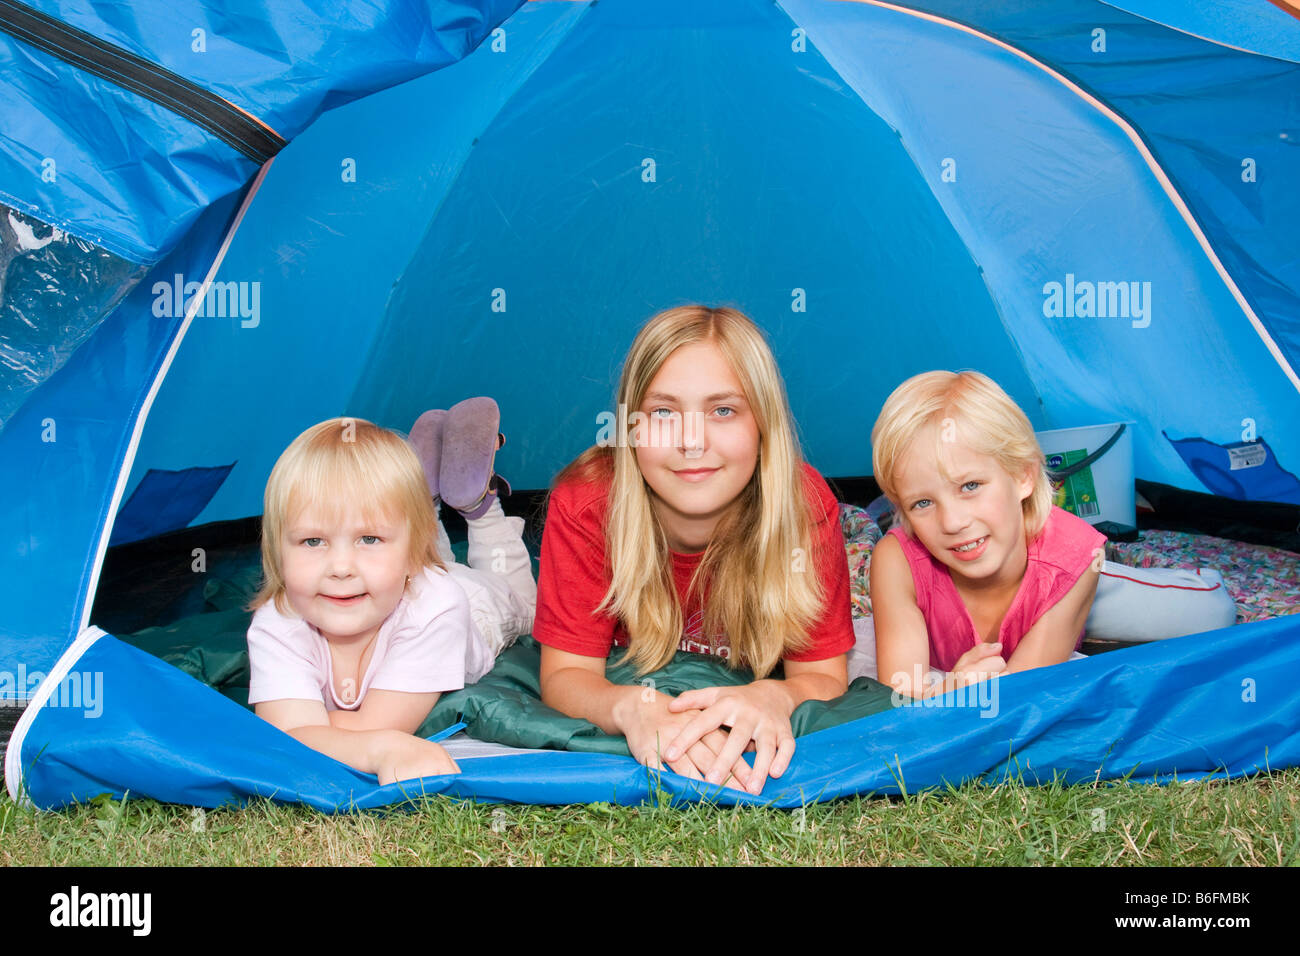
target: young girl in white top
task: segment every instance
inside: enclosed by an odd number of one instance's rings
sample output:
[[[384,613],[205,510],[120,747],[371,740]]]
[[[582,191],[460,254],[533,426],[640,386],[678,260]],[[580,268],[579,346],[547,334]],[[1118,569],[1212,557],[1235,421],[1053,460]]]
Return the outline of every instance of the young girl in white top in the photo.
[[[265,585],[252,604],[256,611],[248,633],[251,678],[249,700],[258,715],[314,749],[379,778],[380,784],[459,770],[439,744],[413,736],[441,694],[477,681],[492,667],[498,653],[531,628],[536,596],[531,560],[522,540],[523,519],[505,517],[497,498],[509,488],[490,470],[498,441],[496,404],[489,399],[471,399],[445,411],[426,412],[412,433],[425,464],[399,435],[359,419],[335,418],[307,429],[287,448],[275,465],[265,491],[262,544]],[[467,516],[470,567],[455,564],[437,513],[440,496]]]

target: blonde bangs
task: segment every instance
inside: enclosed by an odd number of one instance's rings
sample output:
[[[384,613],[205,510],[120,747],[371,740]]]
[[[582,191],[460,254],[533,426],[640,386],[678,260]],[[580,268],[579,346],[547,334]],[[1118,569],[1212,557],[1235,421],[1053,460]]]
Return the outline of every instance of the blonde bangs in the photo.
[[[902,383],[887,399],[872,430],[873,473],[884,494],[894,504],[896,518],[910,537],[912,533],[906,510],[902,508],[895,479],[901,460],[923,430],[935,427],[936,459],[944,480],[952,480],[944,468],[944,457],[940,452],[949,422],[963,442],[975,452],[993,457],[1002,469],[1017,480],[1028,469],[1034,474],[1034,488],[1022,504],[1027,540],[1032,540],[1044,526],[1052,506],[1052,490],[1045,469],[1045,459],[1028,418],[1000,386],[984,374],[969,370],[960,372],[934,371],[916,375]]]
[[[361,419],[337,418],[314,425],[297,437],[281,455],[272,470],[265,489],[262,532],[263,586],[249,606],[251,610],[272,599],[280,613],[291,614],[285,597],[280,555],[286,531],[308,506],[319,509],[320,519],[332,523],[340,520],[348,509],[356,507],[365,522],[406,521],[410,536],[409,564],[415,568],[444,567],[436,548],[436,514],[421,463],[409,444],[400,435]]]

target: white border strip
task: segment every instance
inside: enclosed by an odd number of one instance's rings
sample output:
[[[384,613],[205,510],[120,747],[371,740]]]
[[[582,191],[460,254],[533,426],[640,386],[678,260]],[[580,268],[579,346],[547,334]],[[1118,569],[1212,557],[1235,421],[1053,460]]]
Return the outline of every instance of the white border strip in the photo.
[[[4,772],[8,792],[13,802],[35,807],[22,789],[22,775],[21,752],[26,734],[34,720],[53,692],[62,682],[73,666],[96,641],[108,635],[98,627],[90,627],[82,630],[72,644],[64,652],[39,686],[20,717],[9,741],[5,757]]]
[[[877,0],[839,0],[843,2],[862,3],[897,12],[961,31],[995,45],[1039,68],[1078,96],[1119,127],[1132,142],[1183,219],[1231,294],[1254,328],[1259,338],[1299,394],[1300,379],[1225,268],[1186,204],[1141,138],[1129,123],[1103,103],[1058,72],[1023,51],[996,38],[960,23],[931,14]]]
[[[1287,63],[1300,63],[1300,61],[1279,54],[1265,53],[1259,50],[1236,46],[1225,41],[1199,34],[1127,8],[1109,0],[1097,0],[1101,3],[1117,11],[1199,40],[1239,52]],[[1278,6],[1270,0],[1259,1],[1280,10],[1284,14],[1297,15]]]
[[[199,308],[254,197],[257,193],[275,157],[261,167],[226,233],[212,264],[198,292],[193,299],[183,322],[170,347],[138,412],[129,444],[121,464],[117,481],[97,548],[92,572],[83,595],[84,603],[80,624],[82,631],[89,626],[89,619],[104,559],[120,504],[131,472],[144,426],[159,389]]]

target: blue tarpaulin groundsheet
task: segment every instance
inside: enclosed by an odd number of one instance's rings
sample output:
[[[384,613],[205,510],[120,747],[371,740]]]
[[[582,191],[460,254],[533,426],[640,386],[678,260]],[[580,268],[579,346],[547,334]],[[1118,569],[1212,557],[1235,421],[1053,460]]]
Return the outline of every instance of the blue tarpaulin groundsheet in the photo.
[[[780,364],[806,457],[825,475],[864,475],[870,467],[869,429],[886,396],[909,375],[935,368],[977,368],[999,381],[1039,430],[1131,421],[1136,479],[1258,503],[1298,500],[1300,422],[1300,21],[1265,0],[1185,7],[1166,0],[922,0],[894,3],[841,0],[385,0],[345,6],[266,0],[0,1],[0,600],[0,702],[27,699],[38,676],[65,667],[89,684],[49,682],[25,712],[6,760],[6,779],[43,807],[124,791],[210,807],[264,795],[333,810],[390,804],[403,796],[304,748],[210,688],[93,627],[92,613],[109,543],[257,517],[271,463],[304,427],[343,414],[406,430],[421,412],[485,393],[497,399],[510,440],[497,459],[516,487],[542,488],[595,438],[628,343],[649,314],[685,302],[736,305],[763,327]],[[757,798],[722,790],[721,802],[799,802],[1018,772],[1036,779],[1162,779],[1297,765],[1300,617],[1129,649],[997,681],[997,706],[900,707],[807,736],[787,774]],[[463,773],[423,787],[468,798],[548,803],[704,796],[693,784],[610,755],[545,752],[467,758]]]
[[[64,659],[68,674],[52,704],[31,708],[16,732],[6,766],[9,785],[43,808],[59,807],[107,792],[208,807],[240,803],[256,797],[305,803],[327,812],[391,805],[422,793],[485,801],[548,804],[599,802],[635,804],[659,795],[674,800],[791,807],[850,795],[898,793],[980,779],[993,783],[1009,775],[1032,783],[1125,780],[1140,782],[1248,774],[1300,764],[1300,617],[1289,617],[1145,645],[999,679],[984,689],[893,709],[802,737],[788,771],[757,796],[703,785],[672,773],[652,774],[629,757],[559,751],[539,751],[464,759],[460,774],[380,787],[374,777],[357,772],[300,744],[225,697],[162,661],[106,635],[86,634],[82,653]],[[95,701],[74,694],[74,684],[99,688]]]

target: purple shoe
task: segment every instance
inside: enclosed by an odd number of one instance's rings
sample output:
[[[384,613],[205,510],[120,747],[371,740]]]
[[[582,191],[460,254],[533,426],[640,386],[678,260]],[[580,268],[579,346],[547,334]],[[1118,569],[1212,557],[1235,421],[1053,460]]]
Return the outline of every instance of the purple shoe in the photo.
[[[448,411],[440,409],[434,409],[425,412],[419,417],[410,430],[409,441],[416,453],[423,467],[428,487],[435,501],[439,500],[440,474],[443,434]]]
[[[500,413],[496,401],[486,397],[474,397],[456,404],[449,410],[443,427],[441,464],[438,481],[442,499],[469,519],[481,517],[501,494],[509,495],[509,484],[493,471],[494,454],[504,443],[504,437],[499,432]]]

